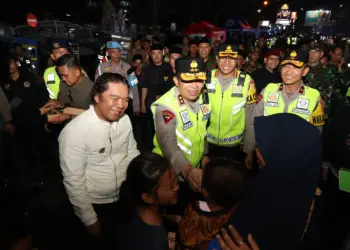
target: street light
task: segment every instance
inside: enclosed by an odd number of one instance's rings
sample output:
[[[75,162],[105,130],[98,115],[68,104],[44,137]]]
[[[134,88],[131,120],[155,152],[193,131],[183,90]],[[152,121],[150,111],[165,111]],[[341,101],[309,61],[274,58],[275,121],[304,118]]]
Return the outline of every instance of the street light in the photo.
[[[340,8],[344,7],[342,6],[344,5],[340,4]]]
[[[264,1],[263,3],[265,7],[266,6],[268,5],[268,1]]]
[[[257,12],[260,13],[261,13],[261,9],[258,9]]]

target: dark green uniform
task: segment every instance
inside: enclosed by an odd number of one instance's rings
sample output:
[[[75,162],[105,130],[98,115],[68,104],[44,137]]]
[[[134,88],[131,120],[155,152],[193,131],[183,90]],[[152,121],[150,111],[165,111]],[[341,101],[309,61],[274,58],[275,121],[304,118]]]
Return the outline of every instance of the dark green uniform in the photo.
[[[324,101],[325,107],[325,114],[326,118],[328,118],[330,113],[332,101],[333,89],[334,88],[336,72],[332,69],[328,67],[323,67],[320,63],[313,67],[310,67],[310,72],[306,75],[305,84],[310,87],[316,89],[320,92],[321,97]]]
[[[350,86],[350,72],[349,68],[343,68],[341,72],[340,73],[336,65],[331,65],[330,67],[333,71],[335,75],[334,85],[333,89],[332,104],[337,105],[335,106],[342,105],[348,103],[347,93]]]

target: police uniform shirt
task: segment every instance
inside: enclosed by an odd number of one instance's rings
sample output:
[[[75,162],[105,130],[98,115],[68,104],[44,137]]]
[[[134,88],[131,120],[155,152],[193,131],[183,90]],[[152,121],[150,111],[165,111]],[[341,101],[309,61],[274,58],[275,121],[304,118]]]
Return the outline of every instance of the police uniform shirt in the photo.
[[[254,117],[264,116],[264,99],[265,89],[260,92],[257,98],[257,104],[255,105],[251,119],[248,121],[245,138],[244,145],[244,152],[247,153],[252,152],[255,146]],[[283,98],[283,101],[285,105],[285,110],[287,109],[290,103],[291,103],[304,93],[304,89],[305,87],[304,83],[301,84],[298,90],[294,93],[287,93],[281,82],[280,88],[281,96],[280,98]],[[320,108],[323,110],[322,100],[320,96],[315,110],[311,115],[311,117],[316,114],[314,113],[320,109]],[[322,133],[322,127],[318,127],[320,130]]]
[[[97,78],[104,73],[116,73],[120,74],[125,78],[127,79],[128,75],[127,76],[127,72],[130,68],[130,65],[127,63],[121,60],[118,66],[117,66],[110,61],[105,62],[99,65],[96,71],[95,78],[95,82]]]
[[[164,116],[164,111],[171,112],[166,106],[157,105],[155,115],[155,129],[158,142],[162,149],[165,158],[170,160],[171,164],[173,165],[176,172],[179,173],[186,164],[191,165],[191,164],[187,159],[182,151],[178,146],[176,132],[177,123],[182,121],[178,121],[178,114],[174,114],[165,121]],[[198,101],[194,102],[189,102],[184,100],[189,109],[191,109],[194,113],[198,114],[200,110],[200,106]],[[179,92],[177,88],[175,88],[174,95],[177,99]]]
[[[89,107],[91,102],[90,101],[90,96],[91,90],[94,84],[88,77],[84,77],[80,83],[75,86],[69,87],[68,85],[61,81],[60,86],[60,91],[58,97],[59,100],[64,106],[87,110]]]

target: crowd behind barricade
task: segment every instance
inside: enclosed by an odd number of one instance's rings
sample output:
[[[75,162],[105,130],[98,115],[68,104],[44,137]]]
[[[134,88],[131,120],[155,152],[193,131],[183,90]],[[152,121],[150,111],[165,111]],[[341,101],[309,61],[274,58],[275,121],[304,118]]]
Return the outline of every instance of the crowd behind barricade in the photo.
[[[281,38],[269,49],[265,37],[242,44],[232,41],[211,41],[207,38],[191,39],[184,37],[182,45],[168,44],[164,45],[155,37],[152,42],[146,39],[135,40],[125,62],[121,58],[123,47],[116,41],[106,42],[108,60],[98,65],[94,79],[89,78],[76,55],[70,53],[69,48],[58,42],[53,42],[50,57],[54,64],[46,69],[41,81],[21,64],[21,56],[15,53],[3,53],[0,68],[0,164],[3,200],[1,209],[4,219],[0,240],[0,249],[109,249],[138,250],[195,249],[294,250],[343,249],[349,242],[350,142],[350,70],[347,64],[349,49],[344,45],[338,44],[330,47],[320,41],[313,40],[291,47]]]

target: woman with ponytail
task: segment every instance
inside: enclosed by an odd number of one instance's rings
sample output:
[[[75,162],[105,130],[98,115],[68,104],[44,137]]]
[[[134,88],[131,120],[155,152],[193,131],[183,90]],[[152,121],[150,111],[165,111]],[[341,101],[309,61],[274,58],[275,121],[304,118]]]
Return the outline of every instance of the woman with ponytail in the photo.
[[[178,185],[175,171],[169,162],[161,156],[153,154],[141,155],[132,160],[128,168],[126,181],[123,183],[120,194],[120,200],[127,211],[125,213],[130,220],[127,224],[126,229],[123,233],[121,249],[126,250],[169,250],[168,235],[162,226],[163,207],[173,205],[177,202]]]

